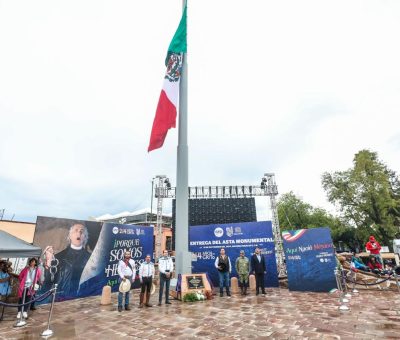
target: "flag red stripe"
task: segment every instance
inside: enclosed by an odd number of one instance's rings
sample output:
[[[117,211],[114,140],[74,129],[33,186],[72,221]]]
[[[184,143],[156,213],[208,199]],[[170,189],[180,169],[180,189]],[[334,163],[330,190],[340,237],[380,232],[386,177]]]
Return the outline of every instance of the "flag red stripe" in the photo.
[[[153,123],[148,151],[149,152],[155,149],[160,148],[163,144],[168,131],[171,128],[176,128],[176,108],[172,102],[168,98],[164,90],[162,90],[160,96],[157,108],[155,117]]]

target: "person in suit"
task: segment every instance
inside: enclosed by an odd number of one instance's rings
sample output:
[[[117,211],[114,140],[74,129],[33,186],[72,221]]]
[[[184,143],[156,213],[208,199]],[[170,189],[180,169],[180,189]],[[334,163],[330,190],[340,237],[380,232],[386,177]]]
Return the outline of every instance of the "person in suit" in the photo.
[[[255,276],[256,282],[256,295],[260,295],[259,294],[260,287],[263,295],[265,295],[266,294],[264,284],[264,275],[266,272],[266,265],[264,256],[261,253],[260,249],[257,247],[254,254],[252,255],[251,260],[251,264],[252,272]]]

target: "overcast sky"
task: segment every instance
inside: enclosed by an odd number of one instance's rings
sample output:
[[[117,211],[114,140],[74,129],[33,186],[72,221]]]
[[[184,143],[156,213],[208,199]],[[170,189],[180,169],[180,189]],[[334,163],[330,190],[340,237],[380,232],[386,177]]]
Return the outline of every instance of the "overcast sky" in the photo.
[[[311,204],[331,209],[321,185],[321,176],[324,171],[344,170],[351,167],[354,154],[365,147],[376,152],[391,169],[400,171],[400,130],[398,125],[400,110],[400,1],[351,1],[297,0],[289,1],[189,0],[188,15],[189,105],[189,185],[258,185],[264,172],[274,172],[280,193],[293,191]],[[147,154],[150,131],[165,71],[164,62],[167,48],[178,24],[181,12],[182,0],[123,1],[78,0],[18,1],[0,1],[0,209],[6,209],[4,218],[34,222],[37,215],[85,219],[89,217],[150,207],[151,179],[158,174],[168,175],[175,186],[177,129],[170,130],[163,148]],[[259,201],[259,220],[268,215],[265,199]],[[166,202],[166,211],[170,210],[171,202]]]

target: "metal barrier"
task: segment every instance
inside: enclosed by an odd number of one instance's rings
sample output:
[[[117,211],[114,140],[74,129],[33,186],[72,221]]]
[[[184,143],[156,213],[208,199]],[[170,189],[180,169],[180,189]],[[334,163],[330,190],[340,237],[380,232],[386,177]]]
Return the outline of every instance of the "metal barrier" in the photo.
[[[334,272],[336,280],[337,287],[339,292],[339,299],[340,305],[338,309],[341,311],[348,311],[351,309],[344,303],[348,303],[349,301],[344,295],[342,283],[342,277],[341,272],[337,269],[335,269]]]
[[[26,325],[26,322],[24,318],[23,317],[24,310],[25,304],[26,295],[27,289],[24,289],[23,294],[22,303],[21,307],[21,311],[19,313],[19,318],[14,326],[15,327],[22,327]]]
[[[357,294],[360,292],[354,287],[356,286],[357,274],[356,272],[352,270],[351,273],[352,278],[353,282],[352,292],[353,294]]]
[[[396,272],[395,270],[393,273],[395,279],[398,292],[400,293],[400,285],[399,280],[398,276],[399,277]]]
[[[54,305],[57,288],[57,284],[55,284],[54,287],[53,295],[50,309],[48,318],[47,329],[42,332],[41,335],[41,336],[45,337],[49,337],[49,336],[53,335],[54,332],[50,329],[50,325],[51,321],[52,313]]]
[[[396,282],[397,288],[398,286],[398,290],[400,293],[400,289],[398,281],[398,275],[394,272],[387,277],[379,281],[368,283],[369,282],[364,282],[360,283],[355,280],[347,278],[346,279],[347,282],[353,283],[354,287],[355,285],[359,285],[370,286],[379,285],[393,278],[391,277],[393,276]]]
[[[343,269],[340,271],[341,277],[341,281],[342,285],[344,288],[344,298],[349,299],[353,296],[348,292],[348,289],[346,279],[346,274],[344,270]]]
[[[27,323],[23,315],[24,313],[24,308],[32,303],[32,302],[41,301],[47,298],[52,295],[52,299],[47,323],[47,329],[42,332],[40,336],[48,337],[54,334],[50,327],[52,314],[54,306],[55,298],[57,291],[57,284],[55,284],[54,287],[47,292],[38,297],[26,302],[26,297],[27,289],[24,289],[22,300],[22,304],[11,304],[0,301],[0,306],[6,307],[17,307],[17,308],[21,307],[21,311],[14,327],[18,327],[17,328],[25,326]]]

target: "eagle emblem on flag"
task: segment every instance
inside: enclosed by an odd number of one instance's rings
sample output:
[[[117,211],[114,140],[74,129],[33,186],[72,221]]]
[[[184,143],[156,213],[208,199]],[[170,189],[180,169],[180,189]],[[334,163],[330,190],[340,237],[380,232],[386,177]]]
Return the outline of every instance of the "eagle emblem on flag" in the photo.
[[[167,66],[166,64],[167,68],[165,78],[171,82],[175,82],[179,81],[181,74],[182,65],[183,57],[181,53],[171,53],[168,59]]]

